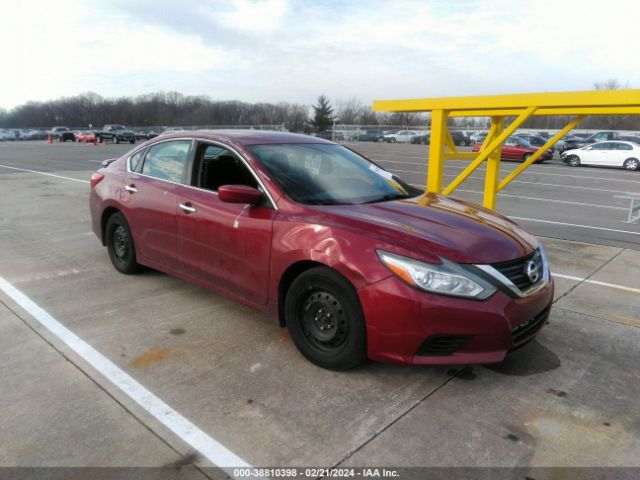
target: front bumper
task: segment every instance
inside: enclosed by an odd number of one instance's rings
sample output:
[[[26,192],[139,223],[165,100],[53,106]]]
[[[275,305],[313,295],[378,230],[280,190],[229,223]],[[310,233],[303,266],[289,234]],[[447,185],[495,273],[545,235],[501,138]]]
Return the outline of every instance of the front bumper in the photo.
[[[358,291],[366,321],[367,329],[368,356],[373,360],[407,364],[488,364],[502,361],[509,351],[526,343],[536,336],[547,321],[553,296],[554,287],[552,280],[535,294],[522,298],[512,298],[500,290],[484,302],[432,294],[412,288],[393,276]],[[454,351],[443,354],[442,343],[456,347]]]

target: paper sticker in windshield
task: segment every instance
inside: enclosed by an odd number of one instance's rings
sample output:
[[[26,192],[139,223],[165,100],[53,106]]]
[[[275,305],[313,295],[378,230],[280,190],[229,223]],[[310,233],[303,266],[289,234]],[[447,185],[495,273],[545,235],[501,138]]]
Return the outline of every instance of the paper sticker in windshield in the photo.
[[[379,175],[389,180],[393,180],[393,175],[390,173],[384,170],[373,164],[371,164],[369,168],[369,169],[373,171]]]
[[[306,155],[305,158],[305,169],[309,170],[312,174],[317,175],[320,173],[320,167],[321,155]]]

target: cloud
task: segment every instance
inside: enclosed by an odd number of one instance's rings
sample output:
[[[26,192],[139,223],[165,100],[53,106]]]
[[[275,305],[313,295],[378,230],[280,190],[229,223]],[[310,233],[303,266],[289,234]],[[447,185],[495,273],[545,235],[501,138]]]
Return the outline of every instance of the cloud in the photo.
[[[590,89],[594,81],[612,78],[640,86],[640,59],[630,47],[636,45],[637,6],[631,1],[590,2],[541,0],[429,2],[413,0],[355,2],[351,1],[254,0],[179,2],[173,0],[101,1],[60,0],[55,2],[15,2],[5,5],[0,20],[0,44],[5,45],[0,91],[0,106],[9,107],[27,101],[71,95],[90,90],[109,96],[134,95],[148,91],[175,90],[190,94],[208,94],[215,98],[251,101],[288,101],[312,103],[321,92],[332,98],[356,97],[367,103],[374,99],[517,92]]]

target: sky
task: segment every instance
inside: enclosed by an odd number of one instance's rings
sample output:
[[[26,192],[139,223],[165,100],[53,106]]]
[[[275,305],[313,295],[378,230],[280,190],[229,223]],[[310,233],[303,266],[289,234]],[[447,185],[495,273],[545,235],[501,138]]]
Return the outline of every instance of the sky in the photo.
[[[0,7],[0,108],[9,109],[29,101],[43,101],[92,91],[106,97],[134,96],[155,91],[176,91],[186,94],[207,95],[216,100],[238,100],[250,102],[286,102],[312,104],[321,93],[333,100],[355,98],[369,105],[375,99],[385,99],[593,89],[594,82],[612,79],[640,89],[640,2],[623,0],[596,1],[550,0],[370,0],[366,1],[238,0],[76,0],[34,1],[4,2]]]

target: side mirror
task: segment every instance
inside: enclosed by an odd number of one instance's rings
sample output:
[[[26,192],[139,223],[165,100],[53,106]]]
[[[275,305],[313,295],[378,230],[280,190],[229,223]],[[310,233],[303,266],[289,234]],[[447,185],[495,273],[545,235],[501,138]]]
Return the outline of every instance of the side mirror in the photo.
[[[218,188],[218,198],[222,201],[228,203],[236,203],[256,205],[262,200],[262,194],[255,188],[244,185],[223,185]]]

